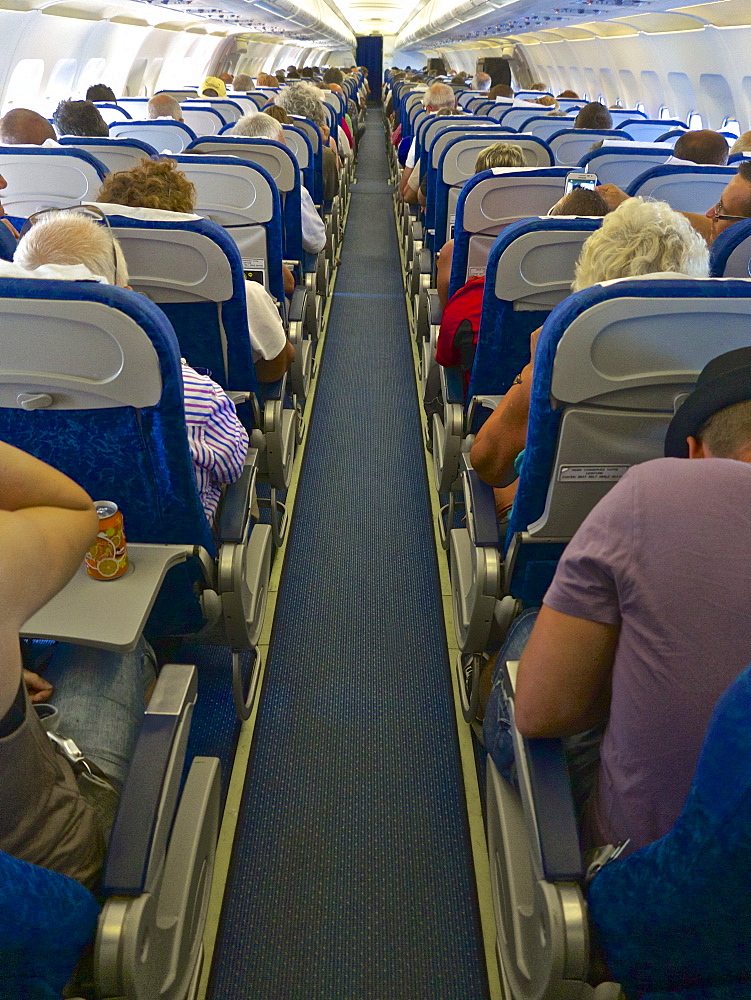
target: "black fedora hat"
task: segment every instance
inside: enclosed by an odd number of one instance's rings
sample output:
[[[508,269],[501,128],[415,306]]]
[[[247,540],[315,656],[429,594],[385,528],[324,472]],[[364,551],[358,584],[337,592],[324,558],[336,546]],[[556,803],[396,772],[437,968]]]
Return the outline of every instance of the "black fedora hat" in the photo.
[[[710,361],[698,376],[696,387],[678,408],[668,428],[664,450],[666,457],[688,458],[687,436],[696,437],[702,426],[711,416],[730,405],[751,399],[751,347],[745,347],[724,354]]]

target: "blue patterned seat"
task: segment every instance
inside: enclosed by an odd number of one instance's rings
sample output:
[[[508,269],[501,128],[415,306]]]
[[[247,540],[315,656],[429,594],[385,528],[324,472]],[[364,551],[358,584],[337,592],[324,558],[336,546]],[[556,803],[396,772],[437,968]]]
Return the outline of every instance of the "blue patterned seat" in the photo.
[[[720,698],[709,725],[686,804],[674,826],[664,837],[622,860],[607,865],[590,885],[588,901],[591,920],[612,972],[629,997],[651,995],[708,1000],[751,996],[751,959],[747,948],[751,934],[751,730],[751,668],[747,668]]]

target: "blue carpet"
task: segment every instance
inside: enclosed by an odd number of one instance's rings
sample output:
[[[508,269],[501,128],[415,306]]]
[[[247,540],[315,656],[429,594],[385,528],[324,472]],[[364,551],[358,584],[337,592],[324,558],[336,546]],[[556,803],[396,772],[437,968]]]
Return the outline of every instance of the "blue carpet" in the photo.
[[[483,1000],[487,991],[450,686],[410,345],[379,113],[371,111],[360,159],[285,566],[269,660],[208,996],[223,1000]]]

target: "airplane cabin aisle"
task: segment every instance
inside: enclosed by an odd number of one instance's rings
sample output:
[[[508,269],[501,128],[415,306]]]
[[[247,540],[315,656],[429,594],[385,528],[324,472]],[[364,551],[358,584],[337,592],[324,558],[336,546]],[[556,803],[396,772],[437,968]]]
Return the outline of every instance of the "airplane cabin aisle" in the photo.
[[[488,995],[457,740],[407,318],[379,111],[370,109],[359,163],[282,581],[267,668],[208,993],[211,998],[441,1000],[477,999]]]

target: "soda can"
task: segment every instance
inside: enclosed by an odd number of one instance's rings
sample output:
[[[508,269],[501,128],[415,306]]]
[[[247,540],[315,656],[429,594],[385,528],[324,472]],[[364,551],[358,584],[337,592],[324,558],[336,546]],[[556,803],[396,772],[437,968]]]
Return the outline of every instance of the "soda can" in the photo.
[[[115,503],[111,501],[94,501],[94,507],[99,518],[99,530],[95,540],[85,557],[86,572],[93,578],[100,580],[113,580],[123,575],[129,566],[122,514]]]

